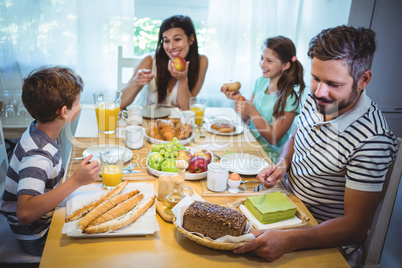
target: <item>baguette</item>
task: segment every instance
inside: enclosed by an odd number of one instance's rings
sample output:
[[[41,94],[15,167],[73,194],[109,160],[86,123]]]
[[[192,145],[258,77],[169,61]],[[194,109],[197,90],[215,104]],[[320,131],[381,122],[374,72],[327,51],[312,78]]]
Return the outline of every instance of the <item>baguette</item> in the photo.
[[[83,217],[79,223],[78,224],[80,229],[82,230],[86,227],[94,220],[101,215],[124,201],[125,201],[130,198],[139,193],[139,190],[135,190],[125,194],[120,194],[114,197],[103,202],[96,207]]]
[[[99,225],[103,223],[117,218],[123,215],[132,209],[143,199],[144,195],[142,194],[137,194],[137,195],[125,201],[98,217],[89,224],[88,227]]]
[[[95,200],[81,208],[72,213],[71,215],[66,218],[66,222],[69,222],[77,220],[82,217],[88,213],[94,208],[106,200],[115,196],[121,192],[125,187],[128,183],[128,181],[124,181],[111,190],[106,194],[99,199]]]
[[[133,222],[137,219],[147,210],[152,206],[155,200],[155,194],[153,197],[146,201],[141,202],[140,204],[122,216],[118,218],[101,224],[96,226],[88,227],[84,229],[84,233],[90,234],[97,233],[101,233],[109,231],[118,229],[124,227]]]

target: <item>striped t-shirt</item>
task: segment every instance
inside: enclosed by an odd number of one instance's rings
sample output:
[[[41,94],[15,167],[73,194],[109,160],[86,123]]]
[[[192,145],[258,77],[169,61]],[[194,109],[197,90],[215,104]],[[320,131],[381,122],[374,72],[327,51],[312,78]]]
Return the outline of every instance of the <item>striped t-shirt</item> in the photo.
[[[355,190],[377,192],[381,191],[385,178],[386,173],[395,156],[396,150],[396,139],[392,132],[388,130],[387,124],[380,110],[363,91],[359,99],[353,107],[333,120],[325,122],[322,114],[318,112],[313,97],[309,95],[298,121],[298,128],[294,143],[294,152],[290,171],[288,175],[288,183],[293,193],[302,200],[317,220],[322,221],[342,216],[344,215],[344,197],[345,187]]]
[[[7,173],[4,193],[0,208],[0,213],[5,215],[10,226],[15,235],[18,240],[36,240],[43,236],[49,228],[53,211],[51,211],[34,222],[24,226],[20,225],[16,216],[17,202],[18,195],[31,195],[35,196],[43,194],[53,189],[61,179],[64,173],[61,158],[59,144],[51,139],[47,134],[35,128],[36,123],[34,121],[27,130],[23,134],[13,153]]]

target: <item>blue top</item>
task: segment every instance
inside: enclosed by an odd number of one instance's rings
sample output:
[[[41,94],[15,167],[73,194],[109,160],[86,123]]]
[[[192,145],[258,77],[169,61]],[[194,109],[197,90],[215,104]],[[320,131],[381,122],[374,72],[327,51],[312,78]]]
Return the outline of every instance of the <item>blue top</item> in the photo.
[[[277,99],[277,95],[267,95],[265,92],[268,87],[270,79],[268,78],[261,77],[256,80],[253,93],[254,93],[254,99],[253,104],[263,118],[271,125],[272,125],[275,119],[273,115],[273,111],[275,103]],[[291,133],[291,127],[287,132],[277,144],[273,145],[268,142],[260,133],[256,127],[253,121],[251,119],[249,128],[251,132],[255,138],[259,143],[272,161],[276,162],[284,144],[293,133]],[[289,112],[295,111],[298,115],[300,113],[300,109],[295,103],[295,96],[289,96],[286,102],[286,105],[284,111]]]

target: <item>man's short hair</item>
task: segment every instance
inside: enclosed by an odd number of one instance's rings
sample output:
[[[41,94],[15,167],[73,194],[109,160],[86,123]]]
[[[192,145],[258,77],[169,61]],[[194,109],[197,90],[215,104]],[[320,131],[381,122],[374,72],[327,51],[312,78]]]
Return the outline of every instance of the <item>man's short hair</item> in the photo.
[[[354,87],[365,71],[370,70],[376,48],[375,31],[361,27],[356,28],[344,25],[323,30],[309,42],[309,46],[308,55],[311,59],[316,58],[322,61],[331,60],[342,60],[345,65],[349,67],[349,72],[354,81]]]
[[[83,90],[84,84],[82,78],[71,69],[66,67],[42,67],[31,72],[24,80],[22,91],[22,100],[27,110],[33,118],[40,122],[44,123],[54,121],[58,116],[57,111],[64,106],[71,110],[73,104],[77,97]]]

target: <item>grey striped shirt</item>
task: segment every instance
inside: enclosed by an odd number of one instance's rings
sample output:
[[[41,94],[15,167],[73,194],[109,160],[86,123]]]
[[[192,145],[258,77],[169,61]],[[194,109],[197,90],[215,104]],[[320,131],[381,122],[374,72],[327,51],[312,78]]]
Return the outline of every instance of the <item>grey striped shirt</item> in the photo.
[[[33,223],[24,226],[20,225],[16,216],[17,202],[18,195],[32,195],[34,196],[43,194],[53,189],[61,179],[64,173],[61,158],[59,144],[55,142],[43,132],[35,128],[35,123],[34,121],[26,131],[25,131],[15,149],[8,168],[3,199],[0,208],[0,212],[5,215],[12,230],[19,240],[34,240],[38,239],[44,235],[49,227],[53,211],[48,213]]]
[[[358,101],[350,110],[330,121],[324,123],[323,116],[317,110],[315,103],[311,95],[307,99],[298,122],[298,130],[295,137],[294,152],[291,168],[288,177],[288,183],[294,194],[304,202],[316,219],[322,221],[342,216],[344,215],[344,197],[345,187],[361,191],[369,191],[376,192],[381,191],[388,168],[395,156],[396,148],[396,139],[392,132],[388,130],[387,124],[380,110],[363,91]]]

